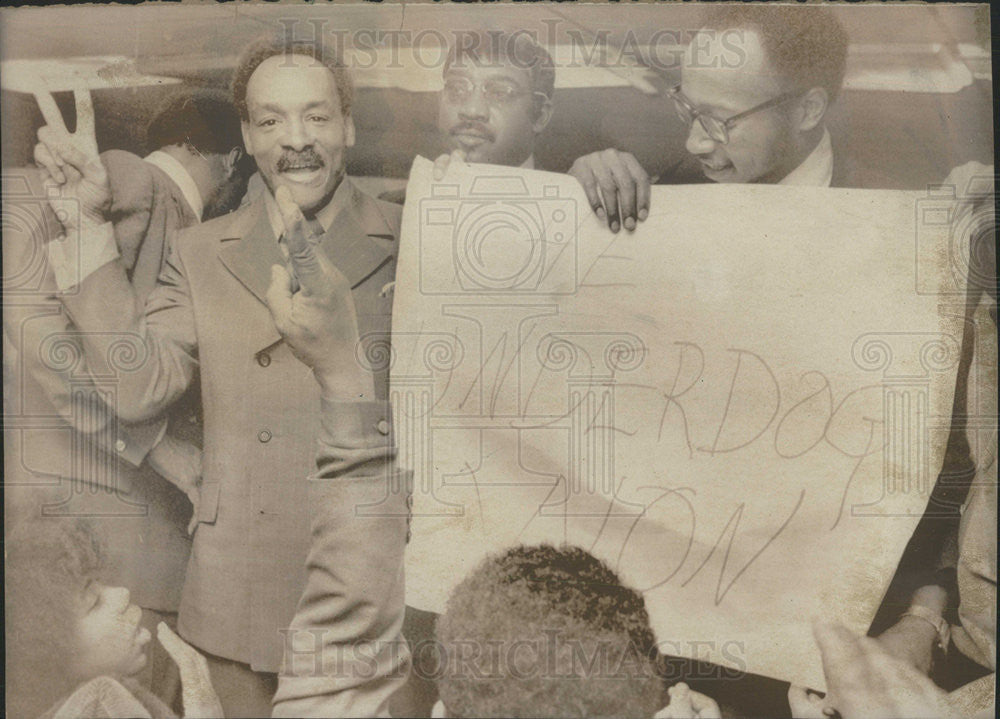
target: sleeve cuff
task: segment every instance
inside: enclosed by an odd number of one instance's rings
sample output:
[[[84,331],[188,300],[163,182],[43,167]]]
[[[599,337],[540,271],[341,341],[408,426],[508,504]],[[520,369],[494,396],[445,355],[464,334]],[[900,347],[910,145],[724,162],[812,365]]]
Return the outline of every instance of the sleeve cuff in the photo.
[[[133,466],[139,467],[151,449],[161,442],[166,433],[168,420],[160,419],[140,424],[119,424],[118,436],[116,442],[116,452]]]
[[[391,447],[393,442],[391,422],[391,404],[386,401],[335,401],[321,398],[322,430],[320,441],[325,444],[342,448],[354,449]]]
[[[118,258],[119,254],[112,224],[107,222],[101,225],[83,232],[75,231],[49,242],[46,247],[48,258],[59,291],[66,291],[80,284],[91,274],[104,265]]]

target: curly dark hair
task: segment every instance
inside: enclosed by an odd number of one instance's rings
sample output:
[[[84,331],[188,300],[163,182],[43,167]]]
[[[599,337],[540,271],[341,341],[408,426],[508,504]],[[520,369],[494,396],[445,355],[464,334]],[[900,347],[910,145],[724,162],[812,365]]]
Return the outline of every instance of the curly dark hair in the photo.
[[[151,151],[167,146],[182,144],[190,145],[204,153],[226,154],[234,147],[242,148],[243,144],[239,117],[228,96],[223,90],[205,88],[179,90],[167,97],[157,109],[147,127],[147,149]]]
[[[736,3],[708,9],[701,27],[714,30],[741,29],[754,31],[758,34],[771,67],[784,79],[790,89],[803,91],[820,86],[826,90],[831,104],[835,101],[842,86],[846,63],[848,36],[837,18],[828,8],[748,3]]]
[[[441,699],[452,716],[563,717],[652,716],[659,709],[662,689],[655,670],[656,644],[642,596],[624,585],[609,567],[579,547],[519,546],[487,558],[455,588],[437,625],[437,639],[442,667],[438,684]]]
[[[81,597],[89,581],[97,577],[103,566],[102,550],[96,532],[85,520],[63,518],[33,518],[24,520],[8,531],[5,543],[5,603],[6,679],[7,708],[10,716],[38,716],[75,687],[76,680],[67,669],[74,650],[75,622]]]
[[[261,63],[271,57],[282,55],[301,55],[313,58],[328,68],[333,75],[339,98],[341,113],[345,117],[350,114],[353,100],[354,88],[350,74],[339,53],[327,48],[322,39],[314,41],[299,41],[286,36],[275,36],[258,40],[245,48],[241,55],[231,83],[233,103],[240,117],[244,122],[249,119],[246,97],[247,88],[250,78]]]

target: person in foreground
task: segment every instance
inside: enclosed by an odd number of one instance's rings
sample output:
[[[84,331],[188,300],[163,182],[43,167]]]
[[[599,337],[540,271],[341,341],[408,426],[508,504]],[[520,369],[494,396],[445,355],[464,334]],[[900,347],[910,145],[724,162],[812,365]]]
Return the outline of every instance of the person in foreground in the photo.
[[[655,639],[641,593],[625,586],[609,567],[580,547],[519,546],[485,559],[453,591],[437,626],[439,700],[432,711],[435,717],[529,716],[536,717],[719,717],[719,707],[710,697],[692,691],[682,682],[664,692]]]
[[[99,579],[105,570],[99,540],[92,527],[83,520],[36,519],[20,522],[10,535],[5,554],[5,578],[7,593],[5,626],[7,710],[9,717],[55,719],[124,719],[131,716],[158,719],[174,716],[170,708],[134,678],[145,667],[152,633],[140,624],[142,609],[131,601],[128,588],[104,585]],[[212,687],[204,659],[162,622],[157,626],[157,639],[179,668],[184,712],[186,717],[222,717],[222,708]]]

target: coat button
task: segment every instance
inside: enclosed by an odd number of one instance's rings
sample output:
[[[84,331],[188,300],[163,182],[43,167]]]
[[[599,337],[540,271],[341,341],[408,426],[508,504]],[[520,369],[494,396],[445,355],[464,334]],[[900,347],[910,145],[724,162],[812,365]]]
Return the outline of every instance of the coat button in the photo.
[[[116,451],[120,453],[125,451],[127,445],[124,439],[118,439],[115,443],[115,447]]]
[[[382,418],[375,426],[376,430],[383,435],[388,435],[390,429],[388,421]]]
[[[257,436],[259,441],[262,443],[266,443],[270,441],[272,437],[272,433],[265,429],[259,432]]]
[[[265,368],[269,366],[271,362],[270,355],[266,352],[262,352],[257,355],[257,362],[260,366]]]

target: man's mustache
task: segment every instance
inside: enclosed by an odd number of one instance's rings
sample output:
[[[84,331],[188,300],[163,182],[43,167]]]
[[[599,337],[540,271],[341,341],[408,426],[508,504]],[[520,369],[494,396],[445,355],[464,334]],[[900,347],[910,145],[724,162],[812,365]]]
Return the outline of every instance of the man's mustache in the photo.
[[[314,167],[322,168],[325,164],[323,158],[314,150],[308,149],[301,152],[286,152],[281,155],[277,162],[277,171],[285,171],[293,168]]]
[[[495,141],[495,134],[487,125],[476,122],[462,122],[452,127],[450,133],[452,136],[460,134],[473,134],[480,135],[491,141]]]

